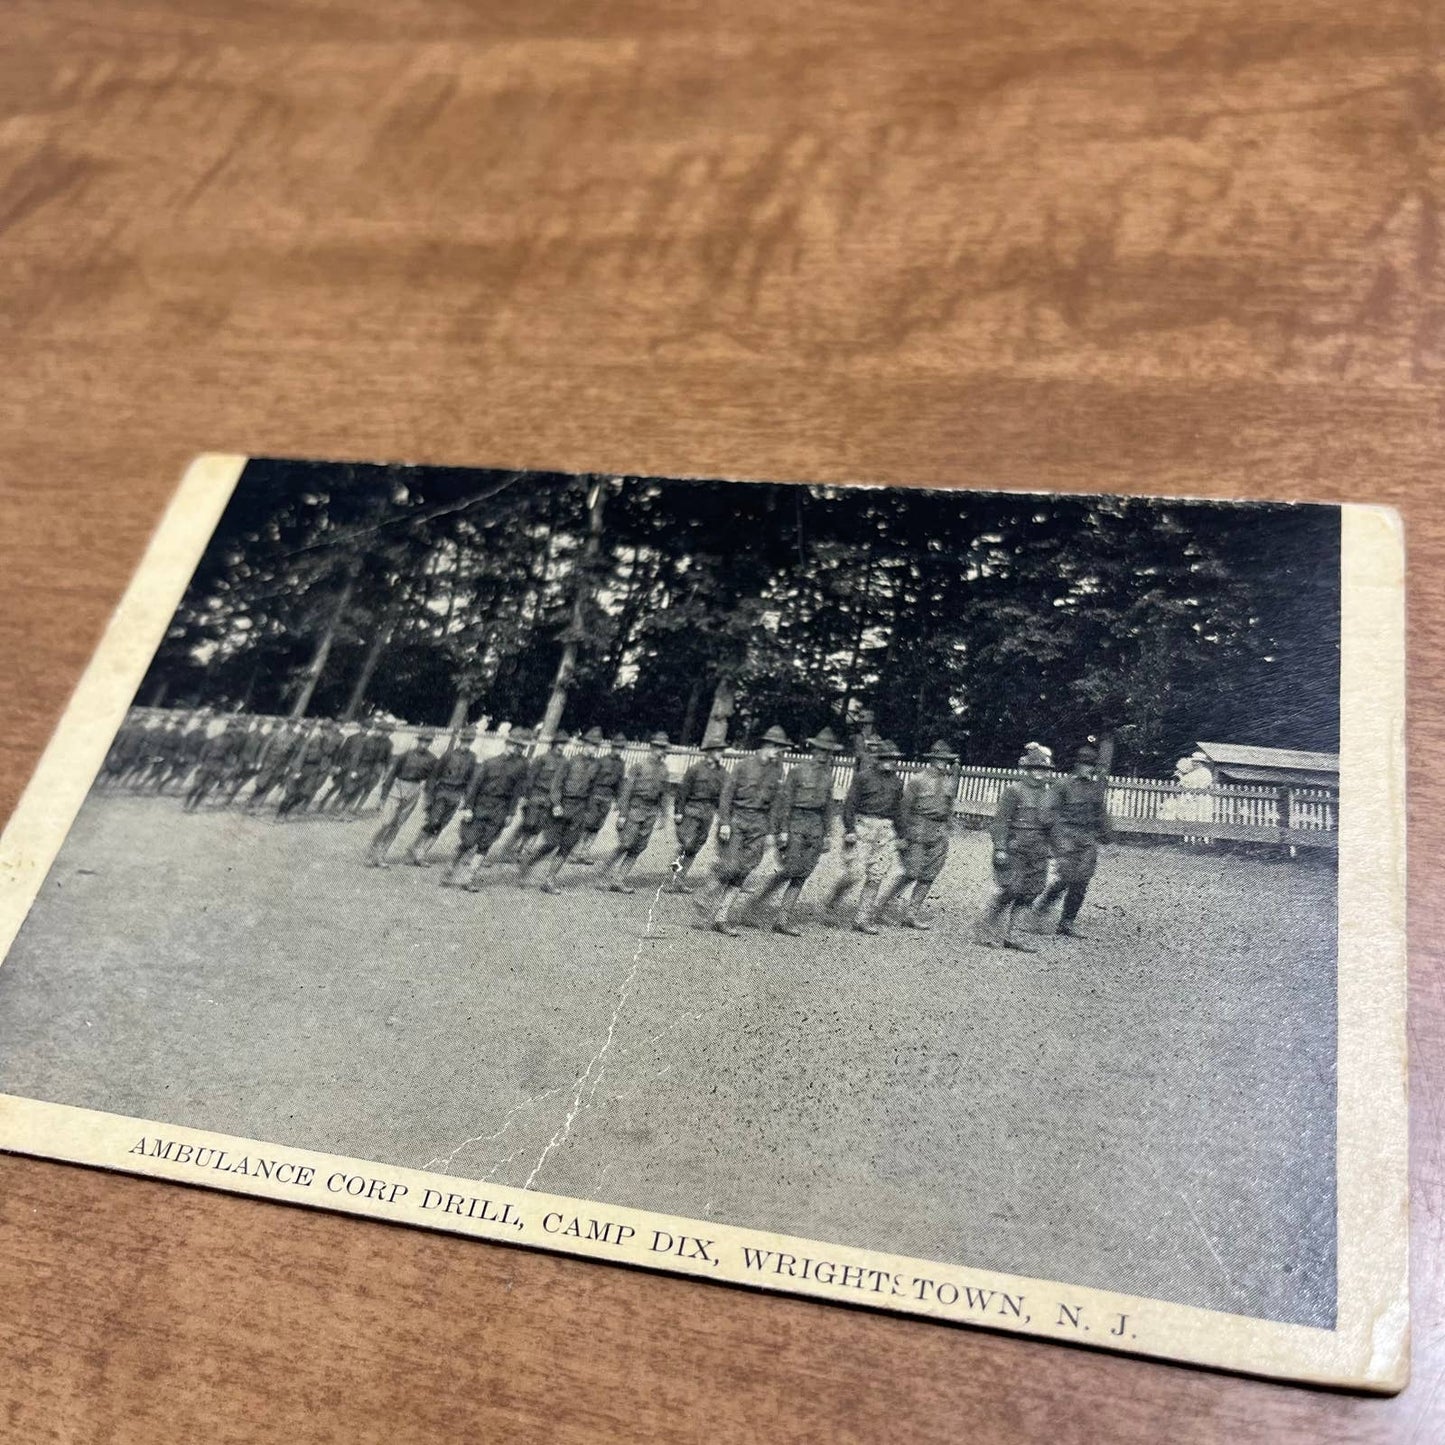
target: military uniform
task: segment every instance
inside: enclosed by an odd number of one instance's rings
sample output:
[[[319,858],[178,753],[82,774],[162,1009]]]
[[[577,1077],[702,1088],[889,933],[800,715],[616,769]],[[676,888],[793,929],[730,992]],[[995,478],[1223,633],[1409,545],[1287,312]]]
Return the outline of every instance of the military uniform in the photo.
[[[245,735],[235,724],[226,726],[222,733],[205,741],[198,758],[195,780],[185,800],[184,807],[186,811],[196,811],[211,791],[219,786],[228,778]]]
[[[1012,936],[1019,909],[1025,909],[1043,890],[1047,882],[1052,815],[1047,776],[1053,765],[1051,750],[1031,741],[1017,763],[1024,772],[1022,779],[1004,785],[990,830],[993,843],[993,862],[996,891],[977,927],[976,941],[990,947],[1006,947],[1033,953],[1034,947]]]
[[[880,766],[878,758],[896,759],[900,754],[896,746],[887,740],[869,739],[866,747],[859,746],[854,774],[843,803],[842,822],[844,837],[844,874],[834,886],[828,900],[829,909],[838,907],[854,886],[863,885],[853,923],[857,932],[878,933],[875,922],[877,898],[900,842],[899,825],[904,784],[895,772]]]
[[[333,763],[329,788],[317,806],[323,810],[334,803],[339,808],[344,808],[354,792],[366,739],[366,733],[359,730],[344,736],[340,742]]]
[[[566,763],[560,752],[549,746],[547,751],[534,757],[529,764],[521,824],[511,845],[508,856],[519,859],[523,856],[526,844],[544,832],[551,815],[551,785],[556,774]]]
[[[524,794],[528,768],[526,760],[516,751],[485,760],[474,772],[463,801],[464,817],[459,827],[459,863],[470,853],[485,854],[501,835]]]
[[[227,803],[233,802],[244,786],[258,776],[269,739],[268,734],[260,727],[254,724],[242,736],[236,751],[226,783]]]
[[[1112,839],[1112,829],[1107,809],[1108,781],[1092,776],[1081,776],[1077,772],[1055,783],[1049,792],[1050,839],[1053,855],[1054,878],[1033,906],[1037,924],[1042,925],[1054,904],[1063,898],[1063,906],[1056,932],[1068,936],[1074,935],[1074,924],[1097,866],[1099,843]],[[1091,745],[1079,750],[1075,765],[1091,769],[1097,761],[1097,752]]]
[[[930,890],[945,865],[949,850],[949,835],[957,784],[951,769],[959,757],[944,740],[937,741],[924,756],[931,766],[905,784],[899,804],[896,830],[901,844],[901,873],[879,910],[881,916],[910,883],[912,889],[901,919],[904,926],[922,930],[931,926],[920,914]]]
[[[286,790],[278,811],[278,818],[285,818],[295,811],[308,806],[319,790],[333,763],[339,746],[339,740],[334,732],[325,727],[306,736],[292,752],[286,766]]]
[[[427,784],[424,823],[420,838],[431,840],[440,835],[461,805],[477,766],[476,758],[469,745],[457,742],[440,756]]]
[[[290,757],[302,738],[299,729],[293,723],[285,723],[268,737],[260,755],[258,772],[251,796],[247,802],[247,812],[260,806],[271,791],[281,785],[286,777]]]
[[[719,881],[728,886],[741,886],[762,861],[770,831],[773,807],[784,777],[784,767],[780,758],[765,759],[752,756],[743,758],[726,778],[719,796],[718,825],[729,829],[730,836],[720,851],[716,872]]]
[[[583,829],[584,841],[573,853],[572,861],[590,866],[592,859],[590,855],[592,846],[610,814],[618,796],[626,771],[626,765],[621,753],[622,740],[618,738],[613,741],[613,750],[597,759],[597,769],[585,808]]]
[[[626,776],[617,802],[619,847],[632,858],[640,856],[648,845],[659,817],[670,780],[666,764],[654,755],[639,761]]]
[[[171,764],[162,781],[159,790],[163,792],[173,782],[183,785],[197,766],[208,738],[207,723],[200,722],[185,730],[180,737],[171,760]]]
[[[779,854],[779,876],[801,884],[811,876],[822,856],[833,821],[832,770],[830,764],[816,758],[808,758],[791,768],[776,792],[771,817],[771,830],[776,835],[786,835],[787,841]]]
[[[430,734],[421,734],[416,746],[392,762],[383,785],[383,807],[389,795],[392,800],[392,811],[371,840],[367,860],[372,866],[385,867],[387,853],[402,827],[415,809],[424,785],[431,777],[438,762],[437,755],[429,750]]]
[[[344,798],[343,805],[358,813],[372,792],[387,774],[394,759],[394,748],[391,740],[385,731],[369,730],[364,736],[352,790]]]
[[[565,859],[585,835],[588,804],[601,760],[583,753],[568,759],[553,774],[550,789],[551,812],[544,829],[545,840],[544,851],[560,853]]]

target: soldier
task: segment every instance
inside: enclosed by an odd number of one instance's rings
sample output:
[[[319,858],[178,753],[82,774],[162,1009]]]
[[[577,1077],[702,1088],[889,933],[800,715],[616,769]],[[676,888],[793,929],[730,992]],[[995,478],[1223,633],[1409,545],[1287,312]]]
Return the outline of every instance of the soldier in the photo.
[[[430,779],[438,761],[431,747],[435,735],[433,729],[421,729],[413,748],[392,760],[382,784],[381,806],[384,813],[389,795],[395,790],[395,800],[391,816],[386,818],[371,840],[366,857],[367,866],[386,868],[388,850],[415,808],[425,783]]]
[[[556,739],[542,735],[539,729],[528,769],[526,787],[520,821],[504,852],[505,862],[519,863],[525,858],[531,845],[542,835],[551,816],[551,785],[554,775],[565,763]]]
[[[197,766],[202,752],[208,739],[210,715],[207,709],[198,709],[193,715],[191,723],[180,736],[171,758],[170,766],[157,789],[158,793],[164,793],[173,782],[182,788]]]
[[[723,785],[727,776],[721,760],[725,744],[715,739],[702,743],[703,757],[688,768],[680,782],[674,801],[674,824],[679,850],[675,874],[668,891],[678,894],[691,894],[694,890],[685,882],[697,856],[705,844],[712,827]]]
[[[1053,765],[1050,750],[1035,742],[1028,743],[1018,763],[1025,776],[1004,786],[991,828],[996,891],[977,927],[977,942],[989,947],[1008,947],[1024,952],[1036,952],[1034,947],[1011,935],[1018,910],[1027,908],[1047,884],[1051,815],[1047,777]]]
[[[1112,841],[1113,833],[1107,809],[1107,782],[1097,777],[1098,751],[1087,743],[1076,752],[1072,775],[1056,783],[1050,791],[1051,841],[1054,858],[1054,879],[1031,906],[1036,932],[1047,932],[1053,905],[1063,898],[1063,907],[1055,933],[1067,937],[1078,937],[1076,920],[1097,865],[1099,844]]]
[[[234,719],[228,723],[220,734],[206,739],[199,754],[195,778],[183,804],[184,811],[195,812],[214,789],[223,788],[232,771],[245,734],[244,725]]]
[[[842,809],[844,874],[830,892],[827,907],[836,911],[852,888],[861,883],[862,889],[852,926],[858,932],[878,934],[876,919],[878,894],[902,839],[899,828],[904,786],[895,769],[902,754],[894,742],[879,739],[858,754],[858,763]]]
[[[775,725],[764,734],[754,755],[743,758],[726,778],[719,799],[718,822],[719,860],[715,871],[719,886],[711,923],[712,929],[729,937],[739,933],[730,921],[729,912],[747,879],[761,862],[766,846],[774,803],[784,778],[780,750],[791,745],[786,733]]]
[[[147,766],[139,779],[138,786],[159,793],[177,761],[183,730],[183,726],[178,718],[172,717],[167,723],[152,731],[147,750]]]
[[[617,799],[626,771],[623,749],[627,740],[619,734],[613,737],[609,751],[600,757],[584,817],[583,842],[573,853],[571,861],[582,866],[593,866],[592,848]]]
[[[771,824],[778,856],[776,873],[755,900],[754,908],[762,908],[780,888],[784,894],[772,930],[793,937],[803,936],[793,919],[801,892],[824,852],[828,852],[835,809],[831,765],[834,756],[842,750],[831,727],[825,727],[819,734],[806,740],[810,756],[789,770],[775,796]]]
[[[153,719],[147,718],[138,724],[130,754],[125,767],[117,779],[117,785],[135,789],[142,785],[152,764],[157,739],[161,729]]]
[[[348,724],[338,748],[327,789],[321,794],[317,803],[317,812],[324,812],[333,807],[339,811],[345,808],[349,792],[353,792],[359,776],[366,735],[365,731]]]
[[[443,886],[454,886],[469,860],[476,860],[465,887],[471,892],[478,889],[477,871],[487,865],[486,854],[504,831],[525,794],[528,768],[523,749],[532,737],[527,729],[514,729],[507,735],[504,754],[486,760],[475,770],[463,800],[464,816],[459,826],[459,844],[453,861],[442,880]]]
[[[302,739],[302,727],[294,721],[286,721],[270,734],[260,755],[257,777],[245,809],[246,813],[254,813],[265,801],[270,792],[285,783],[290,756]]]
[[[269,725],[261,719],[251,718],[238,744],[229,772],[223,784],[225,794],[224,805],[229,806],[235,802],[239,794],[248,782],[253,782],[259,774],[269,737]]]
[[[621,893],[634,893],[636,889],[626,880],[646,849],[663,808],[670,782],[666,761],[670,744],[666,733],[657,733],[649,741],[649,754],[633,766],[625,776],[617,803],[617,824],[618,846],[608,866],[608,875],[599,886]]]
[[[521,873],[524,878],[532,865],[550,855],[552,860],[541,890],[552,895],[560,893],[557,879],[563,865],[584,834],[588,801],[606,743],[601,730],[593,726],[582,738],[583,748],[554,772],[550,787],[550,812],[540,849],[522,861]]]
[[[407,861],[414,866],[427,866],[427,858],[436,841],[462,803],[477,766],[473,746],[476,736],[476,728],[464,727],[440,758],[425,788],[425,816],[423,825],[408,851]]]
[[[932,885],[942,871],[949,852],[949,831],[957,786],[951,771],[959,756],[941,739],[924,756],[928,764],[927,771],[911,780],[904,789],[899,808],[898,832],[901,843],[901,876],[892,887],[879,912],[884,913],[910,883],[914,886],[900,923],[905,927],[925,930],[932,926],[920,914]]]
[[[128,714],[115,735],[105,757],[97,784],[101,788],[112,788],[133,768],[141,740],[141,730],[139,722],[132,716]]]
[[[354,815],[359,815],[371,793],[387,774],[393,760],[394,752],[391,740],[395,725],[386,721],[372,722],[367,731],[360,752],[360,765],[351,782],[350,790],[343,800],[343,805]]]
[[[333,764],[341,744],[340,729],[333,720],[315,725],[288,757],[286,771],[286,789],[276,815],[278,821],[284,820],[297,810],[305,811],[317,795]]]

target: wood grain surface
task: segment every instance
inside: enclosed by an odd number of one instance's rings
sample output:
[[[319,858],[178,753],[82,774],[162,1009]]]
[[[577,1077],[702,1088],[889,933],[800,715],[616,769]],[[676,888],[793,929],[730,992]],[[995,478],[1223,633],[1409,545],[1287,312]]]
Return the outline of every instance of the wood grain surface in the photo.
[[[9,813],[186,460],[199,450],[782,478],[918,481],[1390,502],[1406,514],[1410,547],[1415,1381],[1395,1400],[1358,1399],[765,1296],[10,1157],[0,1158],[0,1434],[7,1442],[513,1440],[1437,1441],[1445,1438],[1445,1206],[1441,855],[1445,529],[1436,495],[1445,350],[1440,208],[1441,14],[1432,0],[909,0],[666,0],[390,0],[153,0],[141,5],[9,0],[0,59],[0,302],[6,351],[0,435],[0,817]]]

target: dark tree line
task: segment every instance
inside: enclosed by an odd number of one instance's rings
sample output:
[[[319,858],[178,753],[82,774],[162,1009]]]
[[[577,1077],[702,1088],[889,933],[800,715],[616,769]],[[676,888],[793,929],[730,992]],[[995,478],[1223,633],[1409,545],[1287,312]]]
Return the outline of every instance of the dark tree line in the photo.
[[[1199,738],[1331,750],[1338,746],[1339,517],[1336,508],[706,482],[336,464],[252,462],[175,616],[138,700],[356,718],[378,713],[438,725],[478,718],[669,735],[693,743],[709,728],[737,741],[777,719],[798,736],[827,724],[849,734],[865,711],[909,752],[944,736],[974,762],[1007,763],[1029,737],[1062,744],[1109,729],[1119,737],[1119,770],[1159,771]]]

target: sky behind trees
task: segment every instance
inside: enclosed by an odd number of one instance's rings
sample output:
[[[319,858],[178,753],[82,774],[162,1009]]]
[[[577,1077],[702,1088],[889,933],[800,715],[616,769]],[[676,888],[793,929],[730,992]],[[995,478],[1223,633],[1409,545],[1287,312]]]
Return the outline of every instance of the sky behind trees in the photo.
[[[1200,738],[1334,751],[1338,745],[1340,516],[1336,507],[1193,503],[1107,497],[684,481],[521,472],[258,461],[248,466],[138,695],[139,702],[446,724],[464,717],[669,736],[696,743],[708,729],[738,743],[777,720],[797,738],[826,724],[850,734],[864,708],[910,754],[945,737],[972,763],[1009,765],[1030,737],[1064,748],[1107,729],[1118,735],[1117,772],[1163,773]]]

